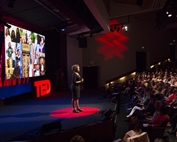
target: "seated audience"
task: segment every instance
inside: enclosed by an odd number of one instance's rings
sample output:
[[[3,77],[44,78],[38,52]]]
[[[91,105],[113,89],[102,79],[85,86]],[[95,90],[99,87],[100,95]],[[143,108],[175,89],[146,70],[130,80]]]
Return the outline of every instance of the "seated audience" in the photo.
[[[170,95],[166,97],[166,95],[163,99],[163,100],[166,105],[170,105],[170,104],[177,96],[177,89],[175,87],[172,92],[172,94],[168,94]]]
[[[158,108],[157,110],[154,114],[153,118],[152,119],[148,124],[144,124],[143,131],[145,131],[150,132],[151,130],[151,128],[156,127],[166,127],[166,126],[170,119],[168,115],[167,114],[167,107],[164,105],[163,105],[160,107],[160,102],[158,101],[156,101],[157,109],[159,106],[160,108],[160,111],[158,111]]]
[[[168,114],[171,119],[172,117],[176,112],[177,114],[177,98],[176,98],[169,104],[171,105],[167,105],[168,109]]]
[[[161,101],[157,100],[156,100],[154,104],[155,112],[154,111],[153,116],[150,116],[146,117],[146,121],[147,119],[146,123],[147,122],[150,124],[154,123],[155,118],[160,114],[160,109],[162,105]]]
[[[128,132],[124,135],[123,139],[118,139],[113,142],[124,142],[128,139],[127,138],[138,135],[142,133],[142,129],[141,131],[142,126],[138,118],[134,116],[130,117],[128,125]]]
[[[170,118],[167,114],[167,107],[164,105],[163,104],[160,108],[160,113],[158,114],[157,115],[154,119],[153,122],[148,126],[155,127],[166,127],[167,123],[169,122]]]
[[[154,94],[153,93],[152,91],[149,96],[149,101],[147,105],[146,106],[145,110],[148,115],[151,116],[154,114],[155,110],[155,109],[154,105],[157,99],[156,98]]]
[[[155,66],[151,69],[137,74],[134,78],[133,83],[135,85],[130,85],[131,78],[127,81],[127,85],[124,89],[124,94],[129,94],[130,99],[129,102],[128,106],[128,110],[131,110],[129,114],[127,116],[127,121],[128,121],[133,117],[137,117],[142,123],[146,122],[147,124],[142,127],[142,131],[147,131],[149,134],[154,127],[158,127],[155,129],[158,129],[165,128],[168,122],[170,122],[172,129],[169,133],[176,133],[177,126],[177,76],[176,72],[177,72],[176,66],[174,66],[174,63],[170,62],[164,62],[164,65],[163,63],[159,65]],[[124,137],[121,141],[126,140],[126,135],[130,136],[127,131]],[[173,106],[172,104],[176,104],[176,105]]]
[[[142,130],[145,132],[147,132],[149,137],[151,141],[154,141],[154,138],[157,138],[153,131],[154,129],[159,128],[161,134],[162,131],[162,135],[167,125],[167,122],[168,124],[170,118],[169,117],[166,113],[167,110],[165,105],[162,105],[160,108],[160,113],[157,114],[157,115],[152,122],[147,124],[143,124],[143,126]],[[157,135],[159,135],[158,133]]]
[[[135,103],[131,106],[135,105],[129,114],[128,116],[127,114],[127,118],[131,117],[134,113],[136,110],[143,111],[141,110],[145,110],[145,108],[149,101],[149,94],[150,96],[148,88],[144,87],[143,88],[143,92],[141,94],[137,94],[137,98],[136,102],[133,102]]]

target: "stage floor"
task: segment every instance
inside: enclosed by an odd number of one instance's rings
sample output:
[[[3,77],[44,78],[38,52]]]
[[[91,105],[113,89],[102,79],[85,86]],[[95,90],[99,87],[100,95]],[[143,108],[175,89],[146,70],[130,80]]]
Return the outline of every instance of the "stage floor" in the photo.
[[[93,90],[81,90],[80,106],[82,110],[83,108],[83,112],[77,113],[72,113],[71,100],[71,91],[65,91],[53,92],[49,95],[38,98],[33,98],[22,100],[17,101],[7,105],[0,107],[0,140],[5,141],[21,141],[32,140],[37,137],[36,132],[38,132],[44,124],[55,122],[61,122],[61,130],[66,130],[71,129],[82,126],[99,122],[102,118],[103,113],[109,109],[114,110],[115,104],[105,99],[101,99],[102,95],[101,92]]]

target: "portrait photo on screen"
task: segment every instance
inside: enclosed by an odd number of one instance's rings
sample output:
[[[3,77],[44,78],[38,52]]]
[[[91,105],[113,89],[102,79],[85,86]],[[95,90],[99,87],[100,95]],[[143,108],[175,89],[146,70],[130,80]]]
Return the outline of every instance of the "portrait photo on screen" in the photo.
[[[10,24],[8,24],[12,26],[9,30],[7,27],[4,27],[5,41],[5,69],[6,79],[22,78],[33,77],[41,76],[45,75],[46,71],[45,60],[45,36],[42,35]]]

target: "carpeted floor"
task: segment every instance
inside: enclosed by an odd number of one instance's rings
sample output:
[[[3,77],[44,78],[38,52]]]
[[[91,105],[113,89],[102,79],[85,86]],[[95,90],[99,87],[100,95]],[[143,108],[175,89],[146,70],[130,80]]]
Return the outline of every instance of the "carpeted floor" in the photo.
[[[61,123],[61,129],[64,130],[72,129],[78,127],[90,124],[99,122],[102,118],[104,112],[105,112],[109,109],[114,109],[115,106],[116,105],[105,99],[100,98],[102,94],[98,91],[92,90],[81,91],[80,106],[84,111],[80,113],[76,114],[71,112],[72,111],[71,104],[71,93],[68,91],[54,92],[49,95],[42,97],[38,99],[34,98],[22,100],[0,107],[0,140],[5,141],[21,141],[30,140],[34,139],[39,136],[38,133],[42,126],[49,123],[53,122],[57,122]],[[59,113],[61,114],[62,111],[62,117],[58,117]],[[67,112],[63,112],[64,109]]]
[[[127,110],[128,97],[122,94],[119,95],[121,95],[120,99],[121,97],[120,111],[118,115],[117,114],[116,125],[117,126],[116,129],[117,127],[115,134],[115,140],[120,138],[122,139],[125,134],[126,133],[128,129],[127,127],[127,123],[125,121],[127,113],[128,113]]]

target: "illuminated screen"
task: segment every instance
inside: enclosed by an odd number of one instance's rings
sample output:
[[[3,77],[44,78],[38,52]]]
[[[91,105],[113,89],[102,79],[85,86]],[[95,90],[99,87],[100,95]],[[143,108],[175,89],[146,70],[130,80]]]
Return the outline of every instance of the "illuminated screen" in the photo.
[[[45,36],[39,34],[22,28],[9,24],[12,27],[8,29],[6,26],[4,30],[5,36],[5,71],[6,79],[23,78],[29,77],[33,77],[45,75],[45,70],[46,72],[45,65]]]

